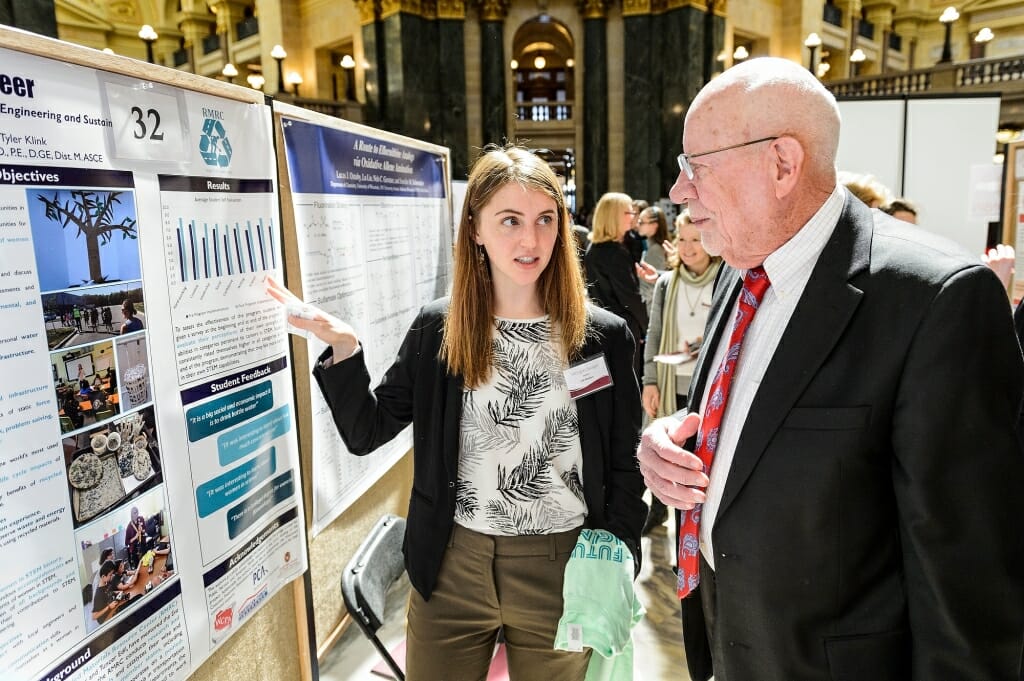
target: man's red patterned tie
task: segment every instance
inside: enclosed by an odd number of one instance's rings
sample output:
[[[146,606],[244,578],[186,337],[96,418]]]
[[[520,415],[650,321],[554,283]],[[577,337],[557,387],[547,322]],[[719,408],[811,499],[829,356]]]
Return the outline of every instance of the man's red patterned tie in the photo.
[[[770,284],[764,268],[759,266],[747,271],[740,294],[737,313],[726,354],[713,380],[698,433],[695,454],[702,460],[705,474],[709,472],[718,443],[720,426],[723,418],[732,380],[740,354],[743,338]],[[699,585],[699,533],[702,505],[698,505],[683,514],[679,535],[678,578],[678,596],[683,599]]]

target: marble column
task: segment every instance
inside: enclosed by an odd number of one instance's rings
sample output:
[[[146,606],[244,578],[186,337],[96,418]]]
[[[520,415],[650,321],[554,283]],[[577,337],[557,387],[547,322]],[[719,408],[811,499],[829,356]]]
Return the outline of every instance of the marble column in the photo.
[[[450,148],[453,179],[465,179],[468,162],[468,142],[465,121],[466,94],[465,77],[465,60],[463,55],[465,10],[464,0],[440,0],[436,5],[405,0],[357,0],[364,44],[365,72],[365,121],[370,125]]]
[[[581,7],[584,20],[583,119],[582,196],[577,204],[592,212],[598,200],[608,189],[608,141],[609,137],[608,108],[607,23],[606,16],[609,0],[582,0]]]
[[[705,83],[705,62],[708,52],[705,37],[709,27],[711,31],[712,59],[723,48],[725,27],[724,17],[714,14],[709,20],[704,8],[688,5],[669,7],[658,19],[661,38],[665,47],[660,54],[662,72],[661,91],[662,96],[660,165],[662,196],[667,196],[668,190],[677,178],[679,170],[675,159],[682,149],[683,117],[696,94]],[[717,7],[725,3],[715,3]]]
[[[879,68],[878,72],[883,74],[888,72],[888,47],[889,37],[893,28],[893,20],[894,12],[892,6],[873,6],[867,8],[867,20],[875,26],[875,34],[879,47]]]
[[[237,24],[244,18],[245,4],[239,0],[210,0],[208,4],[212,12],[216,15],[217,31],[221,36],[224,63],[234,63],[233,45],[237,40]]]
[[[49,37],[58,38],[54,0],[0,0],[0,24],[31,31]]]
[[[906,69],[912,71],[915,67],[915,59],[916,45],[919,33],[920,24],[918,20],[913,18],[894,21],[893,31],[900,35],[902,43],[901,50],[907,54]]]
[[[507,14],[509,0],[479,0],[481,53],[480,68],[481,92],[481,107],[483,130],[483,144],[504,143],[508,137],[506,106],[505,75],[507,68],[504,55],[504,20]]]
[[[464,52],[464,8],[462,17],[443,18],[439,16],[438,22],[439,51],[438,55],[439,63],[437,88],[440,96],[438,121],[440,125],[437,138],[438,143],[450,149],[452,179],[466,180],[470,163],[466,119],[466,68]],[[442,7],[439,2],[439,15]]]
[[[661,181],[660,160],[662,147],[660,113],[662,107],[661,84],[662,77],[661,40],[655,26],[658,19],[651,15],[649,0],[626,2],[623,7],[624,50],[623,59],[624,81],[624,118],[626,122],[624,133],[624,191],[633,198],[653,201],[668,193]]]
[[[383,128],[387,113],[387,66],[385,56],[384,27],[381,19],[379,2],[374,0],[354,0],[359,11],[365,63],[363,76],[364,82],[364,121],[369,125]]]

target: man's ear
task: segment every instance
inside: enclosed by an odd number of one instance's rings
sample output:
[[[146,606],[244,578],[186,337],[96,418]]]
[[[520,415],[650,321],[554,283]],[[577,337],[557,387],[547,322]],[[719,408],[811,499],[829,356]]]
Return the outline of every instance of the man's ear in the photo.
[[[805,152],[802,145],[796,138],[787,135],[779,137],[770,144],[770,151],[773,163],[771,169],[777,199],[788,195],[796,186],[804,169]]]

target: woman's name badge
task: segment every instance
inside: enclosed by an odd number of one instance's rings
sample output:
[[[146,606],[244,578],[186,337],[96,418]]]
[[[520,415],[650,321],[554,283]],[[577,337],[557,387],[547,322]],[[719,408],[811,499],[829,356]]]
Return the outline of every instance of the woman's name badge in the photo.
[[[604,355],[600,354],[582,361],[565,370],[564,375],[571,399],[577,399],[608,387],[612,385],[612,381]]]

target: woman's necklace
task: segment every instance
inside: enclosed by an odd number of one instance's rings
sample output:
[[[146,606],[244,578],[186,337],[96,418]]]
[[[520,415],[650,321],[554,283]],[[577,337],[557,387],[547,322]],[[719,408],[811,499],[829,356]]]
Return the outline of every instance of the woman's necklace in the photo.
[[[690,290],[692,288],[689,284],[683,283],[684,289],[684,295],[689,311],[689,316],[695,316],[695,312],[700,303],[702,297],[703,291],[711,280],[697,287],[696,299],[691,301]]]

